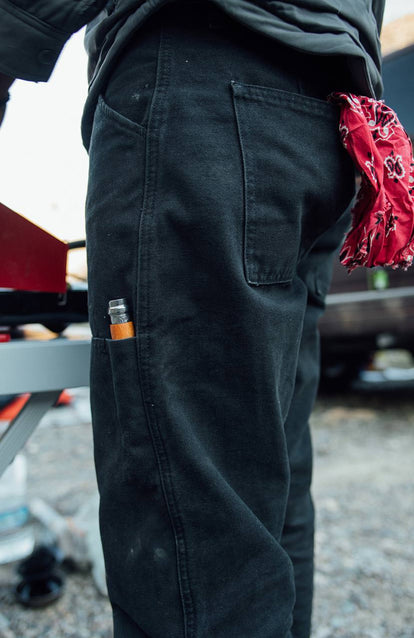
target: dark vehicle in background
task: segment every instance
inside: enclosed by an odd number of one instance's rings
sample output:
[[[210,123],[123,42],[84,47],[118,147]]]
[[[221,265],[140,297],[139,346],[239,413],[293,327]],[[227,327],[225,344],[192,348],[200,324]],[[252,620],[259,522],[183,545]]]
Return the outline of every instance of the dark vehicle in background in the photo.
[[[389,268],[358,268],[349,275],[336,258],[332,283],[328,297],[326,312],[320,322],[322,371],[321,382],[322,386],[346,384],[355,379],[360,371],[369,364],[373,353],[378,349],[399,348],[407,350],[414,355],[414,266],[410,267],[406,272]],[[384,95],[385,102],[394,109],[412,141],[414,136],[414,44],[385,56],[383,61]]]
[[[327,300],[326,312],[320,322],[322,374],[322,385],[326,386],[330,385],[347,384],[356,378],[359,372],[369,364],[373,353],[379,349],[398,348],[409,350],[414,356],[414,265],[406,271],[378,268],[368,269],[359,267],[349,275],[344,267],[336,260],[331,288]]]

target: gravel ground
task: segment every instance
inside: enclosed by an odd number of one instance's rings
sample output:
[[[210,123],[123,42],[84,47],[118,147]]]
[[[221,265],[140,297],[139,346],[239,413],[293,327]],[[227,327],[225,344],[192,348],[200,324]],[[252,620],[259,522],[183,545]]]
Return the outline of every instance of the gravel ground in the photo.
[[[320,397],[312,417],[315,464],[313,492],[317,510],[316,569],[313,638],[414,638],[413,509],[413,486],[414,402],[412,390],[407,393],[352,394]],[[87,389],[77,389],[72,405],[50,411],[27,443],[29,498],[40,497],[65,516],[73,516],[83,502],[97,491],[91,449],[92,443]],[[111,638],[111,614],[109,600],[98,593],[90,572],[65,574],[65,594],[56,602],[41,610],[25,609],[15,602],[12,587],[18,580],[15,570],[17,563],[0,566],[0,638]]]
[[[414,433],[414,403],[412,391],[408,394],[384,394],[377,396],[351,395],[319,399],[312,418],[315,457],[314,490],[317,512],[316,559],[317,568],[315,581],[314,638],[414,638],[414,574],[412,569],[414,554],[412,539],[413,531],[414,478],[413,467]]]

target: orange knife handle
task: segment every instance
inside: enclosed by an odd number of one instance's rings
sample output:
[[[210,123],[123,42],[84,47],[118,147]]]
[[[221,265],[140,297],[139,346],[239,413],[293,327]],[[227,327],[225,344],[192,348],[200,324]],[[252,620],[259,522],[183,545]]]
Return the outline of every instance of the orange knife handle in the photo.
[[[124,323],[112,324],[111,323],[110,328],[111,337],[113,340],[126,339],[124,338],[134,337],[135,335],[134,325],[132,321]]]

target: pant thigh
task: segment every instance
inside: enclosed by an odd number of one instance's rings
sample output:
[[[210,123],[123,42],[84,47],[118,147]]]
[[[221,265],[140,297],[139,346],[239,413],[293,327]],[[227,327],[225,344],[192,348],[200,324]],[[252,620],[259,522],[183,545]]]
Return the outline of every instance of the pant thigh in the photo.
[[[131,113],[109,88],[99,103],[91,145],[91,170],[87,215],[90,305],[94,343],[91,383],[97,475],[101,494],[100,521],[111,599],[144,633],[153,636],[239,638],[288,636],[295,596],[292,562],[280,543],[289,491],[290,469],[284,424],[293,392],[308,289],[295,268],[311,246],[309,235],[300,236],[298,219],[278,205],[274,218],[266,202],[266,171],[255,165],[251,131],[258,130],[264,107],[266,117],[287,98],[279,92],[294,92],[295,76],[264,63],[263,51],[244,44],[240,35],[204,27],[190,28],[166,17],[162,20],[154,88],[145,111]],[[109,340],[106,312],[108,298],[128,297],[137,331],[135,340],[116,345]],[[293,242],[279,242],[276,268],[263,225],[274,238],[282,216]],[[276,169],[272,197],[286,185]],[[305,112],[322,108],[304,98],[298,101]],[[256,154],[267,147],[268,137],[259,137]],[[251,265],[258,265],[256,281],[248,279]],[[335,181],[343,165],[335,154]],[[280,156],[282,149],[275,144],[274,156]],[[277,86],[269,85],[269,79],[278,77]],[[239,85],[236,96],[232,79]]]

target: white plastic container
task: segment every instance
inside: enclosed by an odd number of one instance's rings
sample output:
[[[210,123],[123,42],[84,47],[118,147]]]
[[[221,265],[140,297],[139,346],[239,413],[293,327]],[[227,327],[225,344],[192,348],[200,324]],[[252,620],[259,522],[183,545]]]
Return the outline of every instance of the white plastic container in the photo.
[[[31,554],[34,548],[35,540],[33,527],[31,523],[26,493],[27,461],[23,454],[19,452],[0,478],[0,565],[22,559]]]

